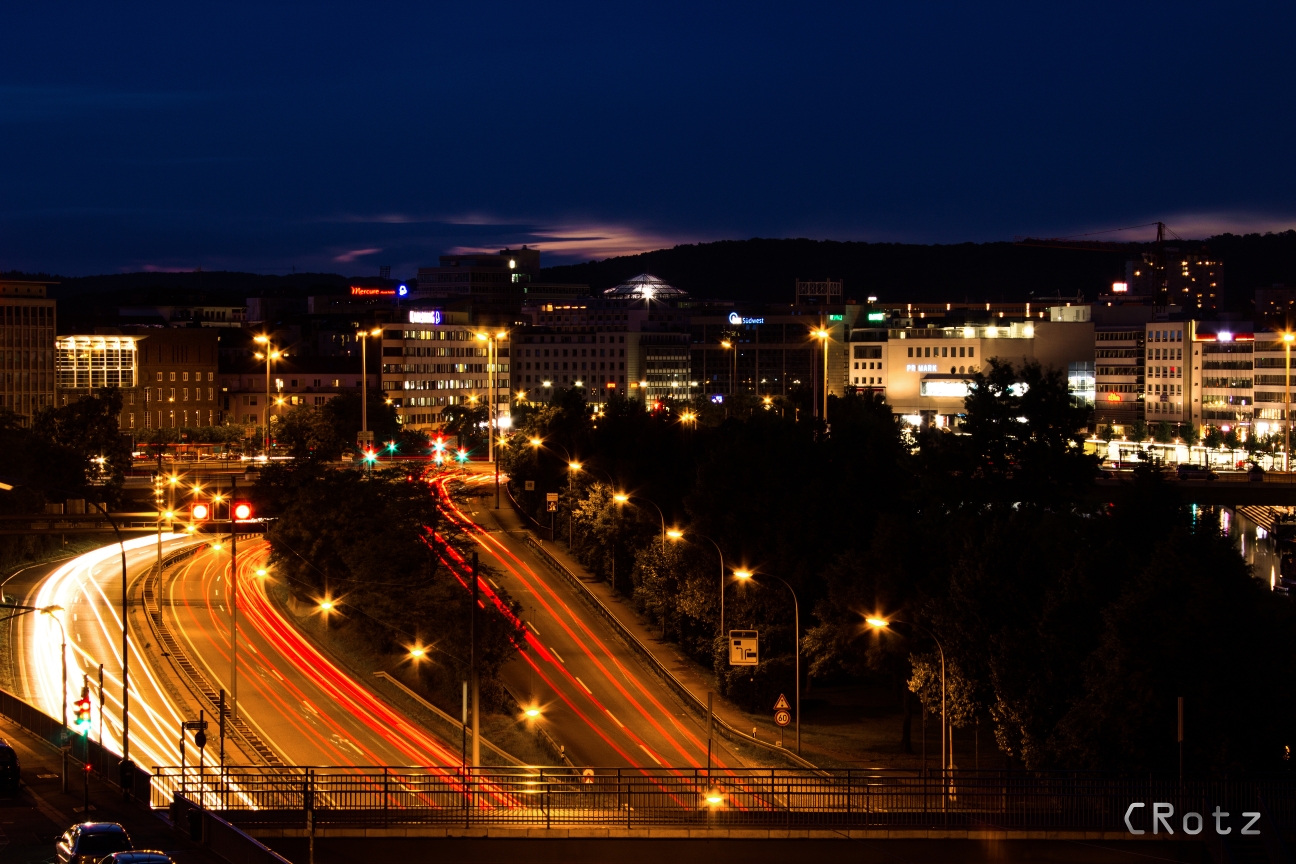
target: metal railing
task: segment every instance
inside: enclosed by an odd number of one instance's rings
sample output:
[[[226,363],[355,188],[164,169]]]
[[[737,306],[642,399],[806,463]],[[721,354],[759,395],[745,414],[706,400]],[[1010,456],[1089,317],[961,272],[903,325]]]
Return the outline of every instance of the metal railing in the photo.
[[[1296,778],[1285,776],[1199,781],[1073,773],[955,772],[944,783],[939,777],[864,770],[739,769],[707,772],[701,769],[593,769],[583,776],[565,768],[410,768],[406,767],[265,769],[232,767],[203,774],[192,768],[156,768],[153,781],[154,806],[167,807],[179,793],[239,825],[251,827],[301,827],[310,812],[312,825],[356,828],[424,825],[526,827],[588,826],[840,829],[909,828],[1124,831],[1128,805],[1145,802],[1136,818],[1148,824],[1153,802],[1170,803],[1177,815],[1190,811],[1205,815],[1217,804],[1235,815],[1256,810],[1260,799],[1277,825],[1296,826]]]

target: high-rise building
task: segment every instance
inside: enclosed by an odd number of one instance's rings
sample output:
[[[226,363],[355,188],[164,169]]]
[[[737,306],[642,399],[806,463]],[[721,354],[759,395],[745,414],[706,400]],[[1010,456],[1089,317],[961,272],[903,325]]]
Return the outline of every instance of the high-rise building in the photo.
[[[1126,262],[1126,284],[1130,294],[1151,296],[1157,306],[1179,306],[1190,316],[1205,316],[1223,310],[1224,290],[1224,265],[1203,246],[1194,248],[1175,246],[1165,246],[1156,251],[1144,253],[1139,260]]]
[[[56,302],[46,296],[48,286],[57,283],[10,280],[0,280],[0,410],[6,409],[17,414],[22,425],[29,425],[36,411],[54,405],[55,369]]]

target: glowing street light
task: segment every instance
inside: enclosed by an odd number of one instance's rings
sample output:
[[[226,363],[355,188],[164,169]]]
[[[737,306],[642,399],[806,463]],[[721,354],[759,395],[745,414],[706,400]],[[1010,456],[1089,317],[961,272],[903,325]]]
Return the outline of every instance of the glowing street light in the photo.
[[[942,778],[949,767],[947,756],[949,742],[948,737],[946,710],[946,688],[945,657],[941,643],[931,631],[913,622],[897,621],[893,623],[902,623],[921,631],[931,638],[938,648],[941,662],[941,718],[942,740],[941,754]],[[864,621],[868,626],[879,631],[889,630],[893,622],[877,616],[867,616]]]
[[[421,647],[411,647],[409,650],[409,654],[411,658],[417,661],[426,656],[426,650]]]
[[[321,600],[319,604],[319,609],[324,612],[327,613],[331,611],[335,608],[335,604],[330,600]]]
[[[538,708],[533,706],[525,710],[525,715],[529,718],[534,719],[540,716],[541,712]]]

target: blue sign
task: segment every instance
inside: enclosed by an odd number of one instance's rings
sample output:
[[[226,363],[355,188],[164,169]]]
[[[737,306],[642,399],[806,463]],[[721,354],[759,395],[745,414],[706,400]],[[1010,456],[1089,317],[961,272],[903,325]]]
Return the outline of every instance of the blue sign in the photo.
[[[723,394],[715,394],[710,397],[710,401],[717,404],[723,403],[724,399]]]
[[[409,292],[409,287],[405,284],[400,284],[398,287],[396,292],[398,297],[404,297],[408,296]]]
[[[738,325],[758,325],[764,323],[764,318],[747,318],[742,316],[735,312],[731,312],[728,317],[729,324]]]

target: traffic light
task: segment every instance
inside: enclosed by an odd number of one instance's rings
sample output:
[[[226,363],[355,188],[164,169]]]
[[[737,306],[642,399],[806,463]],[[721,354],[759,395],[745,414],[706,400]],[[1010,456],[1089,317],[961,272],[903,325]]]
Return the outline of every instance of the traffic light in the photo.
[[[253,515],[253,510],[251,504],[242,500],[237,502],[233,502],[232,507],[233,518],[237,521],[245,521],[251,519]]]
[[[191,520],[197,522],[206,520],[211,516],[209,504],[203,503],[194,503],[191,508]]]
[[[91,726],[91,703],[88,686],[82,688],[81,697],[74,703],[75,715],[74,724],[78,732],[84,736],[88,734]]]

